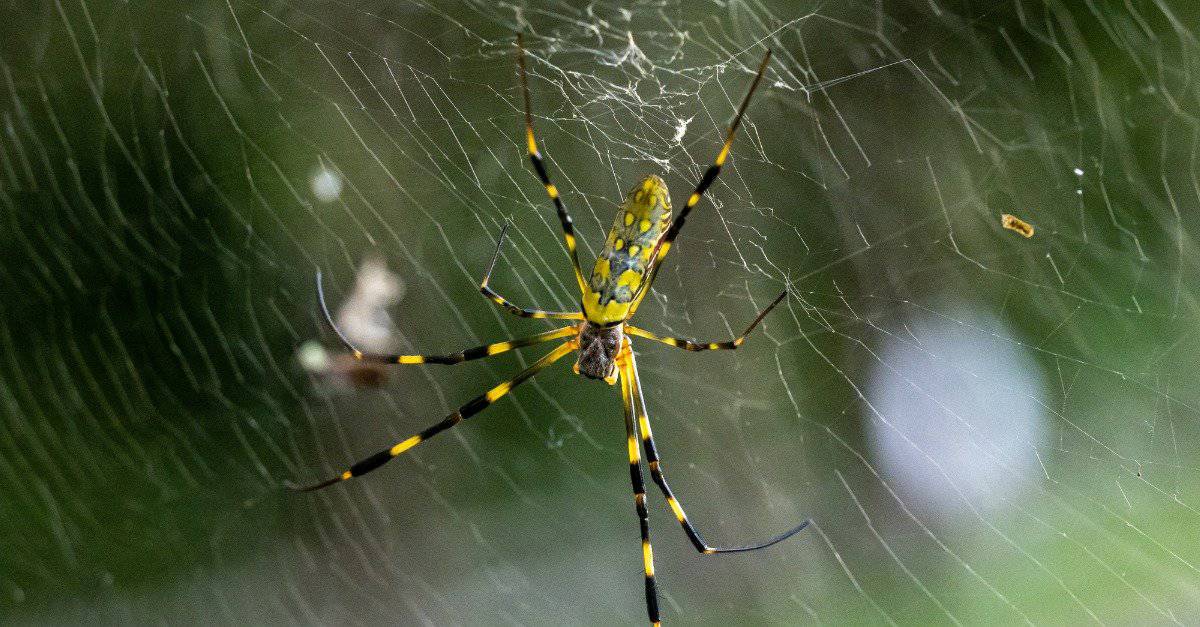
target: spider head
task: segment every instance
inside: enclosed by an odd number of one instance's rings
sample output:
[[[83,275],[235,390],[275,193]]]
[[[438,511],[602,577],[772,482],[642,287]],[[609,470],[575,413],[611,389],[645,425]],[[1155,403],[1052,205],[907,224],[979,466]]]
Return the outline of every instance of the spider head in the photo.
[[[578,338],[578,357],[575,367],[576,373],[594,379],[603,379],[612,384],[616,382],[616,358],[620,349],[623,333],[621,325],[603,327],[586,322],[582,325]]]

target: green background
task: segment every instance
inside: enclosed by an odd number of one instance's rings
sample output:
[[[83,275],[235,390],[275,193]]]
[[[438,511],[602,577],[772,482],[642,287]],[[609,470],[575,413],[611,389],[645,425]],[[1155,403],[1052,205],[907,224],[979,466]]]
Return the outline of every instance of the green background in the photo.
[[[746,544],[811,517],[810,530],[756,555],[696,556],[655,493],[649,499],[665,620],[680,623],[1191,623],[1200,615],[1200,430],[1196,373],[1197,87],[1200,75],[1196,4],[1185,2],[638,2],[616,9],[602,3],[364,2],[92,2],[6,3],[0,46],[0,617],[21,622],[369,622],[456,624],[636,624],[644,621],[640,557],[617,390],[555,367],[476,418],[367,477],[311,495],[286,492],[283,481],[315,481],[422,428],[538,357],[541,347],[460,366],[396,367],[381,387],[354,387],[340,374],[302,369],[298,350],[311,339],[339,351],[320,321],[312,276],[322,268],[335,308],[350,295],[361,260],[380,257],[405,285],[403,299],[388,308],[397,349],[440,353],[547,329],[551,323],[510,318],[475,292],[501,225],[513,222],[494,286],[520,305],[570,309],[578,301],[554,215],[524,156],[512,33],[526,32],[536,119],[552,175],[574,215],[588,266],[625,191],[648,172],[665,176],[677,206],[720,146],[721,134],[766,45],[776,54],[725,172],[685,229],[637,320],[656,333],[725,340],[786,285],[792,294],[740,351],[696,355],[642,341],[638,360],[659,447],[676,492],[711,543]],[[311,183],[323,169],[343,183],[336,200],[318,198]],[[1030,240],[1000,227],[1000,213],[1016,214],[1037,227]]]

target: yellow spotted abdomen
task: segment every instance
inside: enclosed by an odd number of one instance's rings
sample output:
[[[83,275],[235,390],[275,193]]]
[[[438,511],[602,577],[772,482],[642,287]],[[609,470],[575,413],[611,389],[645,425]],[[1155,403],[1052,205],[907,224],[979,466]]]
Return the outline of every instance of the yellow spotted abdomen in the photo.
[[[667,186],[660,177],[651,174],[631,190],[620,207],[603,249],[598,257],[588,282],[588,291],[583,300],[584,313],[590,323],[601,325],[613,324],[625,320],[641,295],[640,291],[654,247],[669,226],[671,219],[671,206]]]

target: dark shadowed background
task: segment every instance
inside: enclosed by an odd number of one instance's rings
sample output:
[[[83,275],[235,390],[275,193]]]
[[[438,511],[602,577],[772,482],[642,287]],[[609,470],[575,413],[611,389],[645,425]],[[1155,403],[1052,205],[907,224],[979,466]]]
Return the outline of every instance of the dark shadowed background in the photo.
[[[673,2],[582,3],[218,1],[188,2],[4,2],[0,66],[0,617],[18,621],[520,624],[643,623],[640,541],[629,487],[619,392],[556,366],[476,418],[371,475],[312,494],[288,493],[283,481],[315,482],[429,424],[547,350],[544,346],[459,366],[405,366],[384,373],[355,371],[320,320],[313,275],[323,269],[331,305],[362,340],[404,351],[442,352],[548,329],[550,322],[510,318],[475,291],[502,224],[513,222],[493,285],[521,305],[570,309],[578,299],[553,212],[525,157],[512,34],[526,32],[536,120],[552,174],[575,218],[589,267],[626,189],[650,172],[665,177],[678,207],[720,145],[723,130],[767,45],[776,53],[724,173],[682,233],[637,321],[657,333],[725,340],[787,285],[792,294],[740,351],[696,354],[642,342],[638,354],[651,417],[673,486],[702,532],[715,544],[747,544],[811,517],[809,530],[760,554],[697,556],[656,494],[649,498],[665,619],[686,624],[901,623],[1194,623],[1200,614],[1200,414],[1196,285],[1200,56],[1197,3],[1178,1]],[[1008,213],[1035,227],[1030,239],[1000,225]]]

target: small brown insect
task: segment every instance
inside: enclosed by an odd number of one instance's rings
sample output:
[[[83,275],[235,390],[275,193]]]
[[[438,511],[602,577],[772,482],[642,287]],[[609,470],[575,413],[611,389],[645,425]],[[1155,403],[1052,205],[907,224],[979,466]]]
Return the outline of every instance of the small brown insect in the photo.
[[[1013,215],[1009,214],[1001,214],[1002,226],[1006,229],[1016,232],[1026,238],[1030,238],[1034,235],[1035,231],[1034,227],[1028,223]]]

